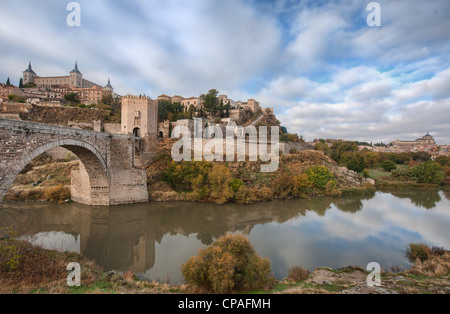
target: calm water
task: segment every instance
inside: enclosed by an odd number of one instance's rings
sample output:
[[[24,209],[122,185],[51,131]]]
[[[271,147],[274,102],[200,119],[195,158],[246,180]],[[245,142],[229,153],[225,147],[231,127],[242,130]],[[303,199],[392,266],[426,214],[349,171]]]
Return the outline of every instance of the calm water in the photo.
[[[298,265],[311,270],[319,266],[328,266],[334,268],[356,265],[365,268],[369,262],[379,262],[385,270],[395,266],[409,266],[403,252],[409,242],[422,242],[432,245],[450,247],[450,193],[431,191],[401,191],[392,194],[377,192],[374,197],[317,198],[313,200],[276,201],[248,206],[200,204],[194,203],[154,203],[109,207],[92,207],[76,204],[22,203],[0,204],[0,220],[4,225],[26,220],[26,236],[30,241],[51,249],[80,252],[95,260],[107,270],[132,271],[147,279],[179,283],[183,280],[180,270],[181,265],[203,248],[228,232],[246,234],[260,256],[269,258],[276,276],[281,279],[286,276],[291,266]]]

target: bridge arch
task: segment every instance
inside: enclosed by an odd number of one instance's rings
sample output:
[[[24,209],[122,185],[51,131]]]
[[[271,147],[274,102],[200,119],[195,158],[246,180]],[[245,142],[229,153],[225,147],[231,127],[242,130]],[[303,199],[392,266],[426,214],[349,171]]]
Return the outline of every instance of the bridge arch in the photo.
[[[6,182],[6,191],[7,191],[24,167],[34,159],[45,152],[56,147],[62,147],[70,151],[80,159],[80,169],[72,172],[72,179],[71,190],[72,200],[81,203],[89,205],[109,205],[110,177],[107,165],[107,162],[95,147],[86,142],[74,139],[62,139],[47,143],[38,147],[34,147],[23,152],[23,157],[18,160],[15,165],[11,165],[14,170],[14,175],[9,178],[10,182]]]

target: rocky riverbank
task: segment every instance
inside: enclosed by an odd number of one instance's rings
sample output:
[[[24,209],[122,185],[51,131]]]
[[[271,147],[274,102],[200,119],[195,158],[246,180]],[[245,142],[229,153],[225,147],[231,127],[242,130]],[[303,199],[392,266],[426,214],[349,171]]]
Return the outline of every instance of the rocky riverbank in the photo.
[[[156,160],[147,167],[149,196],[152,201],[217,201],[214,197],[217,180],[223,182],[229,182],[233,190],[224,196],[225,202],[235,202],[241,204],[249,204],[261,201],[267,201],[275,199],[308,198],[321,195],[338,196],[350,193],[356,194],[375,193],[374,180],[364,178],[359,174],[344,167],[338,166],[336,162],[320,151],[305,151],[281,156],[278,171],[271,173],[261,173],[261,162],[216,162],[212,163],[202,162],[192,162],[174,163],[171,159],[167,149],[158,152]],[[221,172],[222,176],[211,177],[209,173],[214,172],[214,167],[217,167],[216,172]],[[198,179],[201,183],[200,186],[196,183]],[[226,186],[220,190],[226,190]]]

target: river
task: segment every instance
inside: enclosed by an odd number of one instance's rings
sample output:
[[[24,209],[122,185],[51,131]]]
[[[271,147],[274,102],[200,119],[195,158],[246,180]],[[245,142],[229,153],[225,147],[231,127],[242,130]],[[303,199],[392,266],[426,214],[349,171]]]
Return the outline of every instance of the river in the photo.
[[[378,192],[374,195],[336,198],[318,197],[311,200],[300,199],[285,201],[279,200],[247,206],[241,206],[233,204],[222,206],[206,203],[152,203],[105,207],[91,207],[73,203],[60,205],[48,203],[0,203],[0,218],[3,225],[16,225],[23,238],[49,249],[79,252],[96,261],[106,270],[126,271],[131,270],[141,278],[177,284],[183,281],[180,268],[189,258],[227,232],[246,234],[259,255],[270,259],[275,276],[280,279],[286,276],[290,267],[298,265],[310,270],[320,266],[338,268],[353,265],[365,268],[371,262],[378,262],[385,271],[394,266],[409,267],[404,252],[408,243],[419,242],[434,246],[450,248],[450,193],[441,191],[404,190],[388,193]]]

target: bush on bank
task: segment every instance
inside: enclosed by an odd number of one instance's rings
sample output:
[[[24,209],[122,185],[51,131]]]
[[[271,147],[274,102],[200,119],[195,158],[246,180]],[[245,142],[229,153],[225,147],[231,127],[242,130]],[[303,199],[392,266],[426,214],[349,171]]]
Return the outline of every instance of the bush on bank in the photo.
[[[404,169],[400,169],[393,172],[392,177],[400,181],[406,181],[415,182],[421,184],[433,184],[438,185],[442,183],[445,177],[445,175],[440,165],[437,163],[430,160],[413,167],[408,168]]]
[[[268,259],[259,257],[249,241],[245,236],[229,234],[220,238],[204,250],[200,249],[198,255],[192,257],[183,265],[181,269],[187,283],[197,288],[218,293],[229,293],[237,291],[247,291],[255,289],[261,289],[273,280],[270,267],[270,262]]]

